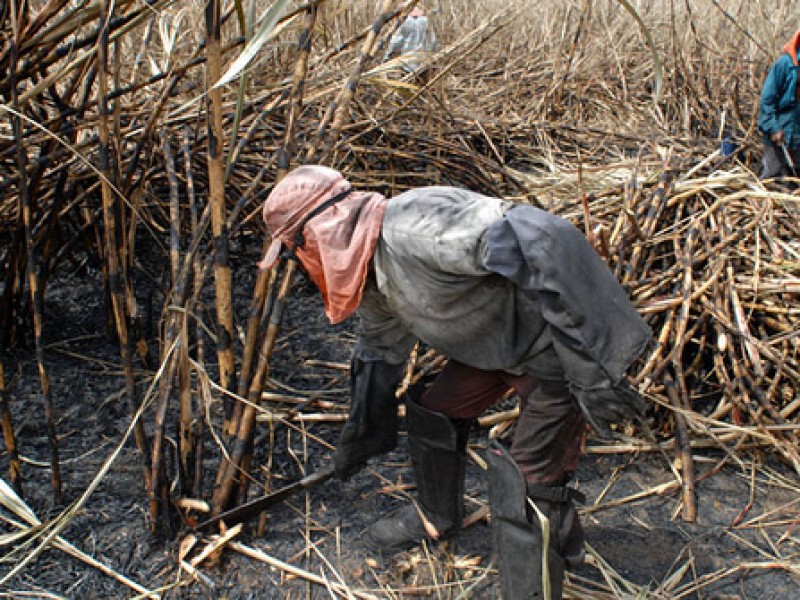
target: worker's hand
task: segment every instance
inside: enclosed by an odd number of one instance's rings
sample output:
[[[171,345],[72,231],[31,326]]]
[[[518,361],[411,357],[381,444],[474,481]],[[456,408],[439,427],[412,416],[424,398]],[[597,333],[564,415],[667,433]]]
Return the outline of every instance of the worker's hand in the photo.
[[[785,142],[785,133],[782,129],[774,132],[770,135],[770,139],[774,144],[779,145],[783,145]]]
[[[577,390],[571,390],[587,420],[592,427],[602,438],[614,438],[611,426],[626,421],[637,421],[642,418],[647,406],[645,400],[626,382],[622,382],[617,385],[607,389]]]

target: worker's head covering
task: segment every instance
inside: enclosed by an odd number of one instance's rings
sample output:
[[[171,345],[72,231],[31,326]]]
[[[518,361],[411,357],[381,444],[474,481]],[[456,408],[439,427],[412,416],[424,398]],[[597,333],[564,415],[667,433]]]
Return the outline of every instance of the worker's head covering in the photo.
[[[297,167],[274,187],[264,204],[263,217],[273,241],[259,266],[263,269],[270,268],[276,263],[283,248],[294,254],[322,293],[327,317],[334,324],[342,321],[353,313],[360,303],[373,252],[379,237],[387,199],[378,193],[355,191],[347,180],[337,170],[317,165]]]
[[[425,16],[425,12],[421,8],[417,7],[415,7],[409,12],[409,17],[420,17]]]
[[[782,51],[786,52],[790,56],[795,66],[798,66],[798,46],[800,46],[800,28],[784,46]]]

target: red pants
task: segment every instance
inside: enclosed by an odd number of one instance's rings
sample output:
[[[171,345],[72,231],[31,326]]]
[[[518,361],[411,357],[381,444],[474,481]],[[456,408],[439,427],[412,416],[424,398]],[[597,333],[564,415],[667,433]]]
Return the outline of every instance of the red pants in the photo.
[[[515,431],[510,452],[528,482],[563,485],[568,481],[577,469],[586,422],[578,406],[572,399],[564,381],[540,380],[531,375],[516,376],[500,371],[484,371],[451,360],[421,397],[420,403],[424,408],[441,413],[452,419],[474,419],[502,398],[507,391],[513,388],[521,398],[520,414]]]

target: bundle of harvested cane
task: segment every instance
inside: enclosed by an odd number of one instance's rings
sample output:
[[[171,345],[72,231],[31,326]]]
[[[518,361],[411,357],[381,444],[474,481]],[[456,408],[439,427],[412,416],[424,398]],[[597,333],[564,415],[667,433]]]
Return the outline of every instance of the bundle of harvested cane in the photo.
[[[773,449],[800,473],[800,450],[797,437],[798,379],[796,292],[800,289],[800,249],[797,220],[799,198],[779,185],[758,181],[750,171],[729,165],[730,171],[711,168],[719,159],[717,153],[682,173],[663,167],[655,183],[637,182],[635,172],[630,182],[579,202],[563,202],[560,209],[585,230],[628,290],[638,309],[654,330],[655,343],[633,372],[633,382],[653,403],[653,427],[658,439],[678,448],[684,479],[691,479],[691,446],[716,445],[735,459],[737,449],[762,445]],[[640,432],[645,447],[655,448],[653,439]]]

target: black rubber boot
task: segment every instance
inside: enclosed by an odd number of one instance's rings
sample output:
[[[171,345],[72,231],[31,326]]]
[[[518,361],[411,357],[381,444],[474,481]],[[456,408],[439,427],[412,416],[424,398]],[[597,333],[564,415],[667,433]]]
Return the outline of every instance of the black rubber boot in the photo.
[[[464,475],[466,459],[465,452],[471,421],[454,421],[440,413],[425,409],[407,396],[406,401],[406,416],[410,452],[417,484],[419,508],[438,533],[435,539],[443,539],[458,531],[463,520]],[[432,539],[425,527],[416,506],[409,505],[394,515],[382,519],[371,526],[367,534],[367,541],[375,549],[385,554],[407,549],[426,540]]]
[[[500,576],[503,600],[561,600],[565,567],[578,565],[583,559],[583,531],[570,498],[575,493],[563,486],[527,485],[519,467],[503,445],[493,440],[488,450],[489,495],[494,552]],[[529,498],[535,503],[542,516],[530,505]]]

